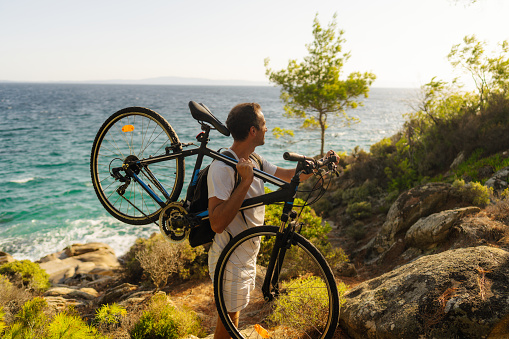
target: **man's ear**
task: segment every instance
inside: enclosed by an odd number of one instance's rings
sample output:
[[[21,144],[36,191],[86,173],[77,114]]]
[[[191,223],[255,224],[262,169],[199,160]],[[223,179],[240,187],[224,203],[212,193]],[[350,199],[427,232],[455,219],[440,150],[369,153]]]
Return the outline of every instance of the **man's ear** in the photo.
[[[251,126],[249,131],[251,135],[255,135],[257,131],[256,127],[255,126]]]

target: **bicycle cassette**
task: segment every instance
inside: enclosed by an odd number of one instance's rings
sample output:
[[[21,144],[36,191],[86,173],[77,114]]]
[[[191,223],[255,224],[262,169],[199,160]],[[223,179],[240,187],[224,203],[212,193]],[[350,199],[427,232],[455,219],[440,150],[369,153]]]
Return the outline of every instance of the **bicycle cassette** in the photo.
[[[159,225],[161,233],[172,243],[176,243],[184,241],[188,235],[190,230],[190,226],[186,218],[187,211],[183,207],[182,203],[178,202],[174,202],[164,207],[160,214],[159,219]]]

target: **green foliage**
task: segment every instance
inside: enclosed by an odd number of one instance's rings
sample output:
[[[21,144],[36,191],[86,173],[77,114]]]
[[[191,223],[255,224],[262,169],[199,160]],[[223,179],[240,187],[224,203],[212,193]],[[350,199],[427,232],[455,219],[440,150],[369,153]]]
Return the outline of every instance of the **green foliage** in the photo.
[[[467,177],[471,179],[470,180],[479,182],[483,185],[489,177],[478,175],[483,168],[490,167],[494,173],[504,168],[509,166],[509,158],[503,158],[500,154],[496,154],[491,156],[486,157],[482,157],[485,151],[481,148],[474,151],[467,160],[460,164],[454,171],[457,176],[463,178]]]
[[[458,44],[453,47],[448,57],[452,65],[462,69],[472,76],[476,86],[479,98],[479,107],[483,109],[492,95],[507,95],[509,88],[509,41],[504,41],[499,44],[500,50],[489,55],[486,52],[487,43],[484,41],[479,41],[474,35],[464,37],[462,44]]]
[[[95,319],[96,322],[103,325],[117,324],[120,322],[121,318],[127,315],[127,310],[123,307],[115,303],[110,305],[106,304],[101,306],[96,312]]]
[[[178,309],[169,303],[165,294],[159,293],[153,297],[147,311],[146,310],[130,332],[132,339],[140,339],[144,338],[157,339],[166,339],[179,338],[191,334],[199,336],[204,334],[198,318],[194,312],[184,309]]]
[[[294,204],[294,210],[301,214],[300,215],[299,222],[303,223],[300,233],[302,235],[316,246],[319,251],[323,254],[331,266],[334,266],[342,262],[348,261],[347,256],[341,248],[333,248],[328,239],[328,234],[331,230],[331,227],[328,222],[323,223],[322,218],[317,216],[315,212],[311,207],[307,206],[303,208],[296,206],[302,206],[305,202],[300,199],[295,199]],[[266,206],[264,225],[279,225],[283,207],[283,204],[274,204]],[[261,246],[261,253],[265,253],[266,257],[270,256],[270,252],[274,244],[275,238],[263,239]]]
[[[355,219],[362,219],[371,216],[371,211],[372,207],[370,202],[363,201],[361,202],[356,202],[348,205],[347,210],[346,208],[346,213]]]
[[[5,311],[4,313],[3,308],[4,307],[0,307],[0,335],[6,327],[5,323],[4,322]]]
[[[327,288],[325,282],[320,278],[313,276],[308,277],[293,279],[282,284],[281,290],[286,291],[279,296],[274,305],[273,313],[267,318],[271,322],[296,330],[297,333],[312,333],[316,330],[323,330],[326,324],[326,318],[324,314],[327,310],[329,300],[327,294]],[[338,286],[339,295],[342,296],[348,288],[345,284],[341,283]],[[340,303],[344,303],[343,299]]]
[[[490,197],[493,193],[492,189],[485,186],[477,182],[470,182],[466,184],[464,180],[455,180],[453,184],[453,188],[457,191],[461,199],[465,202],[481,207],[487,206],[490,202]]]
[[[341,70],[349,57],[349,53],[342,53],[342,46],[345,41],[343,37],[344,32],[337,29],[336,14],[327,28],[322,28],[316,15],[313,25],[313,33],[314,41],[310,44],[306,45],[309,55],[305,57],[303,62],[299,63],[295,60],[290,60],[286,69],[275,71],[269,68],[269,59],[265,59],[266,74],[270,81],[281,87],[281,98],[285,105],[285,116],[303,119],[302,128],[320,128],[321,136],[321,148],[320,155],[324,156],[325,131],[328,127],[328,118],[337,117],[347,125],[356,120],[346,114],[346,108],[354,108],[361,104],[356,98],[362,95],[368,97],[369,87],[375,78],[374,74],[368,72],[364,73],[356,72],[349,74],[344,80],[340,80]]]
[[[93,327],[86,324],[79,316],[65,313],[66,312],[61,312],[54,317],[48,327],[47,339],[100,339],[107,338],[102,335]]]
[[[39,265],[28,260],[23,260],[4,264],[0,268],[0,273],[8,276],[10,280],[24,287],[30,288],[40,292],[43,292],[51,286],[49,282],[49,276]]]
[[[149,239],[138,239],[128,252],[124,257],[126,264],[126,274],[129,279],[134,282],[146,281],[148,278],[157,286],[162,287],[166,284],[167,280],[170,276],[184,279],[201,278],[207,275],[207,254],[202,246],[192,248],[189,244],[187,240],[180,243],[170,243],[160,234],[155,234]]]
[[[46,314],[44,313],[44,309],[47,305],[45,298],[37,297],[25,303],[20,311],[16,316],[16,321],[3,335],[2,339],[35,338],[45,337],[47,318]]]

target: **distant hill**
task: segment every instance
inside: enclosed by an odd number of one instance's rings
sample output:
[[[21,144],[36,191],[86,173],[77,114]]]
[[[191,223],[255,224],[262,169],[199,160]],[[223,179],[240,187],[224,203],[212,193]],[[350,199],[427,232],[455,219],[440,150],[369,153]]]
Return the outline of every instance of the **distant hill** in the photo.
[[[73,83],[96,84],[127,84],[150,85],[198,85],[221,86],[268,86],[269,82],[257,81],[235,80],[217,80],[201,78],[168,77],[154,77],[156,78],[138,79],[123,79],[100,80],[80,81],[53,81],[50,83]],[[0,80],[0,83],[17,83],[13,81]]]

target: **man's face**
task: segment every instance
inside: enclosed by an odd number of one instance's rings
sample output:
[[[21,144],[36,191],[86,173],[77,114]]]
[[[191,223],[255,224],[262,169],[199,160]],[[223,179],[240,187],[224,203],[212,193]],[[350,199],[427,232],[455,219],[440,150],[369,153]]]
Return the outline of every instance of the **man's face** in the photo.
[[[258,141],[257,144],[259,145],[263,145],[265,142],[264,137],[267,130],[266,123],[263,113],[260,111],[258,115],[258,125],[259,127],[256,140]]]

